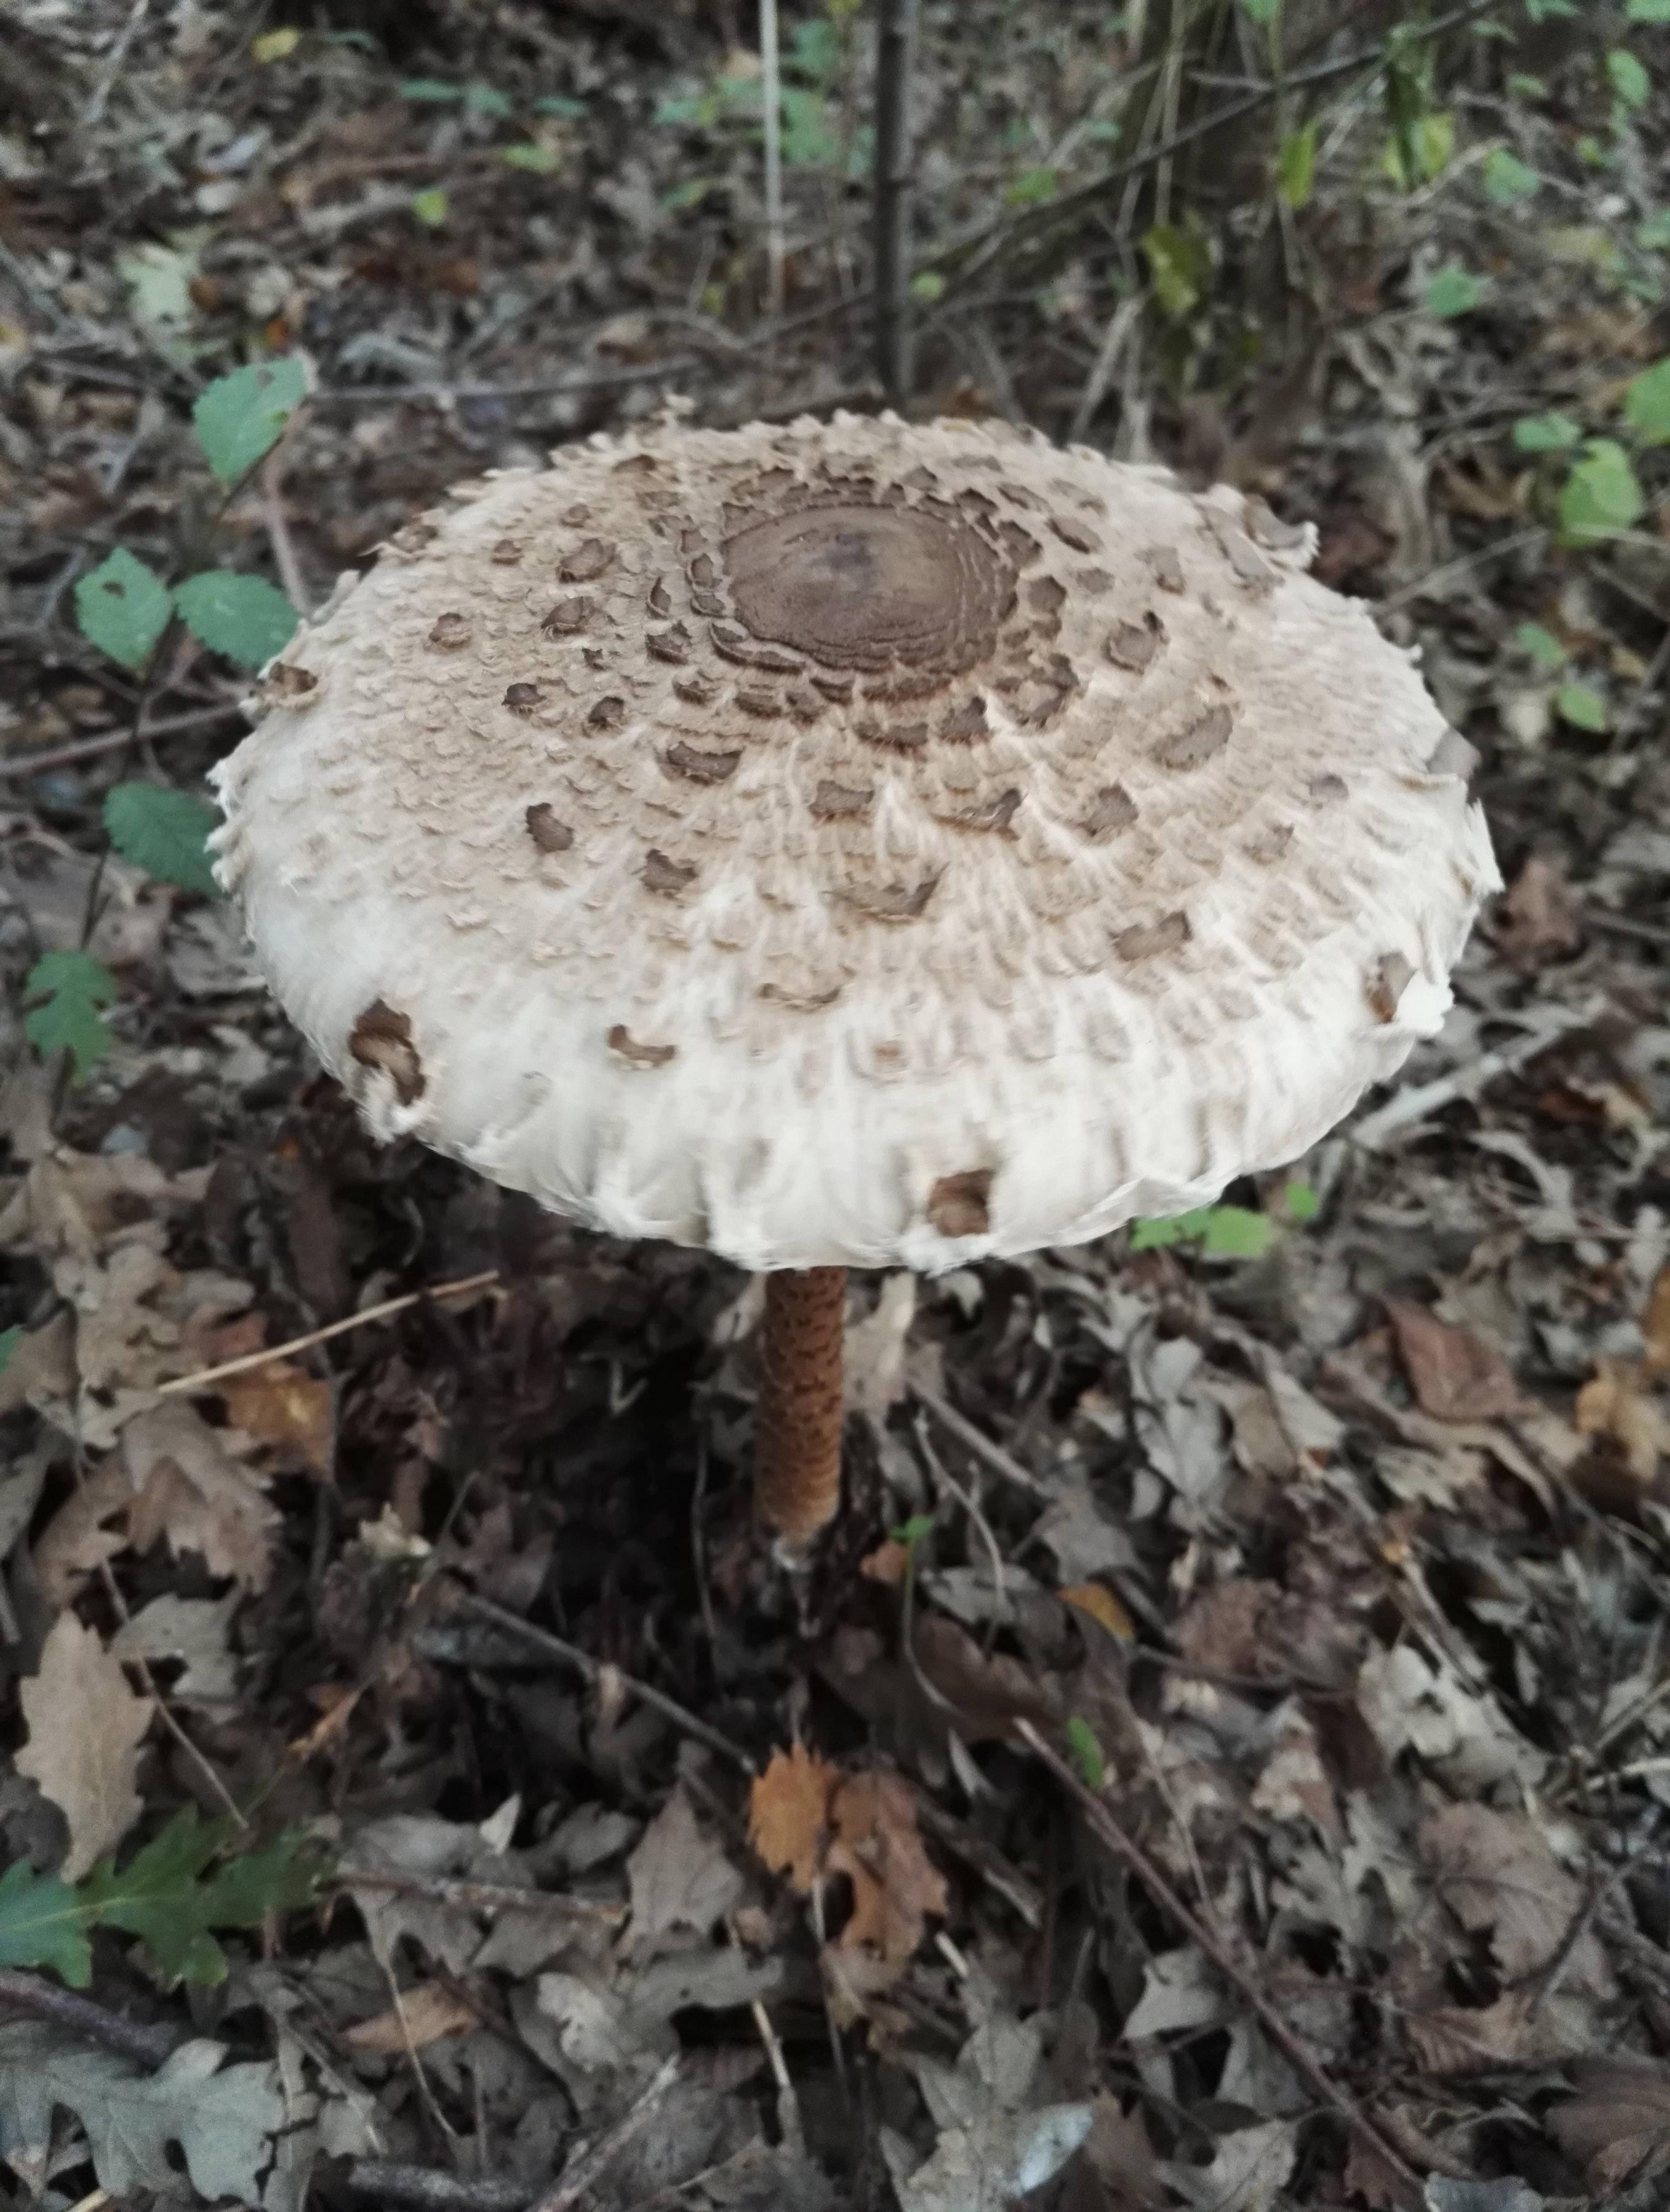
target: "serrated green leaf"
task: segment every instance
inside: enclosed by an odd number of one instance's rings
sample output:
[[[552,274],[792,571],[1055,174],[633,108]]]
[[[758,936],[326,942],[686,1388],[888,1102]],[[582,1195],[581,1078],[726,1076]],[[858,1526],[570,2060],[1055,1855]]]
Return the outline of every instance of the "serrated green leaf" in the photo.
[[[193,420],[199,443],[213,472],[222,483],[234,483],[260,459],[277,441],[293,409],[307,392],[306,366],[296,356],[281,356],[242,367],[208,385],[193,405]]]
[[[1246,1258],[1259,1258],[1268,1253],[1274,1238],[1274,1226],[1269,1218],[1261,1212],[1233,1206],[1219,1206],[1211,1209],[1205,1232],[1205,1249],[1209,1254]]]
[[[0,1967],[48,1968],[71,1987],[85,1988],[91,1980],[91,1953],[87,1934],[91,1917],[78,1901],[77,1892],[55,1875],[38,1875],[27,1862],[17,1861],[0,1874]]]
[[[207,837],[219,824],[220,814],[209,802],[189,793],[144,781],[128,781],[113,786],[106,796],[102,818],[115,849],[124,858],[155,878],[210,896],[219,896],[207,848]]]
[[[1551,673],[1564,665],[1568,657],[1567,651],[1558,638],[1542,624],[1527,621],[1516,626],[1513,635],[1515,644],[1543,671]]]
[[[1073,1716],[1066,1721],[1064,1732],[1069,1754],[1086,1789],[1099,1792],[1104,1785],[1106,1776],[1105,1761],[1098,1739],[1088,1723],[1080,1717]]]
[[[537,174],[547,175],[554,173],[561,166],[562,155],[556,149],[534,140],[504,146],[498,149],[500,160],[509,167]]]
[[[120,1870],[106,1860],[81,1884],[81,1895],[100,1923],[141,1938],[167,1979],[214,1984],[223,1978],[227,1962],[213,1929],[255,1928],[268,1913],[304,1905],[315,1895],[326,1869],[295,1833],[282,1836],[267,1846],[214,1863],[234,1839],[230,1821],[203,1822],[194,1807],[183,1809]]]
[[[24,1332],[21,1324],[15,1324],[0,1330],[0,1374],[3,1374],[17,1344],[21,1340]]]
[[[142,667],[167,624],[172,611],[167,588],[149,567],[123,548],[118,546],[95,568],[76,583],[75,596],[78,627],[92,644],[127,668]]]
[[[1643,108],[1650,98],[1651,82],[1648,71],[1637,56],[1627,49],[1616,49],[1606,54],[1605,64],[1607,79],[1613,91],[1624,107],[1633,111]]]
[[[1571,682],[1558,688],[1555,695],[1556,708],[1562,719],[1575,727],[1594,733],[1604,732],[1608,726],[1608,708],[1604,696],[1592,686]]]
[[[1555,411],[1517,419],[1513,427],[1513,442],[1516,450],[1527,453],[1539,453],[1570,449],[1582,439],[1582,425],[1569,416]]]
[[[295,631],[299,617],[288,599],[264,578],[228,570],[207,570],[185,580],[173,590],[174,605],[191,632],[204,645],[246,668],[258,668],[283,648]]]
[[[71,1054],[74,1081],[79,1084],[112,1043],[112,1034],[99,1011],[118,996],[116,981],[104,964],[81,950],[59,950],[45,953],[33,966],[23,983],[24,1029],[27,1038],[45,1058],[64,1049]]]
[[[1655,445],[1670,441],[1670,358],[1663,359],[1635,378],[1627,389],[1624,410],[1626,420],[1644,442]]]
[[[1536,191],[1540,182],[1535,172],[1507,147],[1497,147],[1487,156],[1483,167],[1483,179],[1487,197],[1497,204],[1509,204]]]
[[[1308,1222],[1316,1218],[1320,1211],[1321,1200],[1314,1187],[1305,1179],[1297,1178],[1289,1181],[1284,1188],[1283,1206],[1290,1219],[1297,1223]]]
[[[1276,158],[1276,173],[1279,191],[1285,204],[1296,210],[1304,206],[1310,198],[1314,184],[1317,148],[1317,128],[1314,118],[1298,129],[1284,135],[1278,144]]]
[[[1615,532],[1631,527],[1644,511],[1645,500],[1629,455],[1615,441],[1598,439],[1588,441],[1583,459],[1575,465],[1558,500],[1558,520],[1565,540],[1573,544],[1594,544]]]
[[[412,193],[408,204],[416,219],[431,228],[439,227],[446,222],[448,208],[448,198],[445,189],[438,186],[423,189]]]
[[[1425,285],[1424,301],[1429,313],[1447,320],[1473,313],[1484,297],[1484,286],[1478,276],[1458,263],[1449,263],[1433,272]]]

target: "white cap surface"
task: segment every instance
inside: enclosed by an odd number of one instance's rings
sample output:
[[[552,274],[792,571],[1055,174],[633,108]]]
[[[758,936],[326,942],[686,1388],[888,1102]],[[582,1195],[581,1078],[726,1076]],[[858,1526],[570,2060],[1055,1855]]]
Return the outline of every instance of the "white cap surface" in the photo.
[[[276,994],[382,1136],[407,1131],[547,1206],[613,1232],[707,1245],[750,1267],[950,1265],[1096,1237],[1132,1217],[1180,1212],[1305,1150],[1442,1018],[1449,969],[1497,875],[1484,822],[1422,680],[1364,611],[1303,574],[1309,542],[1226,489],[1195,498],[1167,477],[995,425],[837,418],[722,433],[668,425],[558,452],[550,470],[495,475],[411,528],[266,672],[260,725],[222,767],[220,867]]]

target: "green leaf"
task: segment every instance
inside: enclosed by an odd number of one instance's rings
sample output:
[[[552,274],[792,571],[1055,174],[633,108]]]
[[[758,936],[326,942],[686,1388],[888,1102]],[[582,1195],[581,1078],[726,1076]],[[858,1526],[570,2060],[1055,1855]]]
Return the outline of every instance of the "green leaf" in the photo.
[[[415,103],[440,104],[458,101],[463,96],[463,88],[458,85],[431,78],[414,78],[403,81],[397,88],[398,97]]]
[[[1244,1258],[1258,1258],[1266,1255],[1274,1239],[1274,1225],[1267,1216],[1260,1212],[1233,1206],[1220,1206],[1212,1208],[1205,1233],[1204,1247],[1206,1253]]]
[[[929,1515],[918,1515],[910,1517],[904,1522],[889,1532],[890,1540],[910,1548],[919,1540],[931,1531],[934,1524],[933,1516]]]
[[[1135,1252],[1170,1246],[1178,1242],[1182,1233],[1176,1218],[1137,1218],[1130,1224],[1129,1240],[1131,1251]]]
[[[1241,6],[1251,21],[1261,26],[1268,26],[1276,21],[1280,11],[1282,0],[1240,0]]]
[[[200,445],[213,472],[222,483],[232,483],[243,477],[276,442],[293,409],[306,393],[306,368],[299,357],[288,356],[249,364],[210,383],[193,406],[193,421]]]
[[[226,1958],[211,1929],[257,1927],[267,1913],[300,1907],[313,1899],[327,1869],[294,1832],[210,1869],[234,1838],[231,1820],[204,1823],[195,1808],[186,1808],[119,1871],[106,1860],[81,1886],[81,1895],[100,1923],[140,1937],[167,1980],[212,1984],[225,1978]]]
[[[1078,1715],[1067,1719],[1064,1731],[1069,1754],[1086,1789],[1099,1792],[1104,1786],[1106,1777],[1105,1761],[1097,1737],[1087,1722]]]
[[[585,100],[562,95],[549,95],[537,98],[531,104],[532,112],[564,119],[582,119],[588,112]]]
[[[1487,156],[1483,167],[1483,178],[1487,198],[1497,204],[1509,204],[1537,191],[1540,181],[1536,173],[1507,147],[1497,147]]]
[[[0,1875],[0,1967],[48,1967],[71,1987],[84,1988],[90,1983],[92,1962],[87,1932],[90,1915],[77,1900],[77,1892],[55,1875],[39,1875],[24,1861],[16,1861]]]
[[[45,953],[32,967],[23,984],[24,1029],[27,1039],[45,1058],[64,1049],[71,1054],[74,1080],[79,1084],[112,1043],[112,1034],[99,1011],[118,996],[116,981],[104,964],[81,950],[59,950]]]
[[[1518,624],[1513,634],[1515,644],[1544,672],[1552,673],[1564,665],[1568,656],[1566,649],[1557,637],[1543,625],[1532,622]]]
[[[1555,696],[1556,708],[1562,719],[1574,726],[1589,732],[1604,732],[1608,726],[1608,708],[1604,696],[1591,686],[1576,683],[1561,685]]]
[[[1141,239],[1141,249],[1149,264],[1156,300],[1165,315],[1179,320],[1190,314],[1204,296],[1212,276],[1210,248],[1198,234],[1169,224],[1152,226]]]
[[[154,572],[124,549],[118,546],[94,568],[77,582],[75,596],[78,626],[90,642],[123,665],[135,670],[143,665],[167,624],[172,611],[167,590]]]
[[[1670,441],[1670,356],[1636,377],[1627,389],[1624,410],[1626,420],[1646,444],[1655,445]]]
[[[937,270],[924,270],[911,277],[909,288],[911,296],[920,301],[931,304],[944,296],[946,287],[944,276]]]
[[[1558,17],[1569,18],[1575,17],[1578,12],[1576,0],[1526,0],[1527,12],[1531,22],[1535,23]]]
[[[1034,165],[1023,169],[1005,189],[1004,198],[1009,204],[1018,206],[1044,204],[1054,198],[1059,189],[1059,174],[1055,167],[1048,165]]]
[[[499,149],[499,157],[507,167],[544,175],[554,173],[561,166],[562,155],[556,149],[536,141],[528,141],[507,145]]]
[[[145,781],[128,781],[113,786],[106,797],[103,811],[105,826],[118,853],[154,877],[210,896],[219,896],[205,841],[221,821],[216,809],[192,793]]]
[[[1560,495],[1558,511],[1561,530],[1567,542],[1575,544],[1592,544],[1635,524],[1644,510],[1645,500],[1628,453],[1612,440],[1598,439],[1588,441],[1584,458],[1575,465]]]
[[[1655,252],[1670,249],[1670,209],[1661,209],[1645,219],[1636,228],[1635,241],[1643,250]]]
[[[1485,293],[1480,279],[1458,263],[1449,263],[1433,272],[1426,283],[1424,297],[1427,310],[1436,316],[1450,320],[1469,313],[1479,307]]]
[[[1608,81],[1623,106],[1631,110],[1639,110],[1646,105],[1650,96],[1651,82],[1648,71],[1637,57],[1627,49],[1617,49],[1606,54],[1605,65]]]
[[[1582,435],[1582,425],[1568,416],[1557,412],[1521,418],[1514,424],[1513,442],[1516,450],[1526,453],[1539,453],[1568,449],[1579,442]]]
[[[189,287],[197,272],[196,253],[152,241],[116,258],[116,268],[131,290],[135,319],[167,328],[190,323],[195,311]]]
[[[21,1340],[24,1331],[21,1324],[14,1324],[0,1331],[0,1375],[3,1373],[17,1345]]]
[[[189,578],[174,588],[174,605],[193,635],[210,648],[247,668],[258,668],[284,647],[297,628],[298,616],[288,599],[272,585],[260,577],[216,568]]]
[[[1626,16],[1630,21],[1644,24],[1670,24],[1670,0],[1628,0]]]
[[[1304,124],[1300,129],[1285,134],[1279,142],[1276,157],[1276,173],[1279,191],[1287,206],[1297,210],[1309,200],[1314,185],[1317,148],[1317,127],[1314,119]]]
[[[1453,155],[1454,145],[1454,122],[1449,112],[1433,110],[1413,116],[1403,129],[1394,131],[1382,157],[1382,168],[1394,182],[1406,191],[1433,179],[1446,167]]]
[[[448,197],[444,188],[437,186],[419,190],[410,196],[409,205],[414,216],[427,226],[435,228],[444,224],[447,217]]]
[[[1313,1186],[1306,1180],[1297,1178],[1288,1181],[1283,1194],[1283,1206],[1289,1218],[1297,1223],[1309,1222],[1317,1217],[1321,1201]]]

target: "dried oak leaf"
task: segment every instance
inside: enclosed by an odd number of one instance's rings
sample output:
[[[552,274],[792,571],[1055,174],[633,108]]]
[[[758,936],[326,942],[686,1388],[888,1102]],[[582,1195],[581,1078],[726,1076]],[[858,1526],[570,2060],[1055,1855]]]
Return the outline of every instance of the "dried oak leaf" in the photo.
[[[1621,2054],[1582,2061],[1575,2072],[1576,2096],[1548,2114],[1546,2124],[1568,2157],[1583,2166],[1585,2183],[1594,2192],[1616,2188],[1643,2166],[1655,2173],[1670,2162],[1670,2067],[1660,2060]]]
[[[173,1400],[134,1418],[121,1432],[121,1454],[135,1497],[128,1516],[129,1540],[137,1550],[146,1551],[165,1533],[173,1550],[199,1552],[212,1575],[232,1577],[253,1592],[264,1589],[271,1573],[273,1546],[279,1517],[255,1480],[229,1454],[221,1435],[190,1407]]]
[[[1541,1832],[1524,1815],[1498,1813],[1473,1802],[1448,1804],[1421,1823],[1418,1845],[1437,1894],[1463,1928],[1473,1934],[1489,1933],[1494,1957],[1509,1981],[1518,1982],[1546,1967],[1565,1940],[1584,1903],[1581,1887],[1559,1864]],[[1585,1930],[1574,1944],[1564,1978],[1564,1986],[1604,1998],[1612,1993],[1611,1972],[1595,1936]]]
[[[1403,1301],[1388,1302],[1388,1310],[1410,1384],[1422,1409],[1435,1419],[1454,1422],[1488,1421],[1514,1413],[1521,1405],[1521,1395],[1501,1348],[1472,1329],[1442,1322],[1424,1309]]]
[[[681,1926],[705,1934],[743,1900],[744,1879],[715,1837],[702,1833],[684,1787],[677,1785],[642,1837],[626,1863],[632,1907],[631,1939],[635,1950],[644,1951]]]
[[[1578,1391],[1573,1408],[1573,1424],[1582,1434],[1602,1437],[1615,1448],[1618,1462],[1643,1491],[1653,1482],[1660,1456],[1670,1448],[1670,1424],[1647,1381],[1647,1364],[1603,1358],[1597,1360],[1595,1372]]]
[[[852,1776],[841,1784],[831,1800],[830,1814],[835,1834],[824,1863],[828,1874],[847,1874],[853,1886],[853,1910],[839,1938],[840,1948],[872,1947],[884,1963],[902,1967],[923,1938],[926,1914],[944,1912],[948,1902],[944,1881],[926,1856],[919,1834],[914,1797],[904,1778],[884,1771]]]
[[[476,2010],[461,1994],[439,1982],[422,1984],[400,1994],[397,2002],[381,2013],[353,2024],[341,2032],[343,2043],[358,2052],[390,2056],[421,2050],[446,2037],[471,2031],[479,2024]]]
[[[829,1811],[831,1796],[841,1778],[838,1770],[796,1743],[788,1752],[774,1752],[766,1769],[750,1785],[749,1840],[762,1862],[771,1871],[785,1875],[800,1894],[809,1893],[820,1872],[829,1837]]]
[[[38,1672],[21,1683],[18,1695],[29,1737],[14,1762],[64,1814],[69,1828],[69,1850],[59,1873],[75,1883],[118,1843],[143,1808],[137,1787],[138,1747],[151,1719],[152,1702],[131,1692],[120,1662],[105,1650],[96,1632],[67,1611],[60,1615],[46,1638]]]

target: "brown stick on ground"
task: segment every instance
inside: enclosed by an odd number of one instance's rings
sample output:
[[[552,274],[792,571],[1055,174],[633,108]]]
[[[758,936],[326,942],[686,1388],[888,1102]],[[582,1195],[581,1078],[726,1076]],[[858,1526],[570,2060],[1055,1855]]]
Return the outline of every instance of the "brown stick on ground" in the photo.
[[[846,1273],[841,1267],[774,1271],[767,1275],[761,1382],[756,1423],[756,1514],[759,1522],[776,1534],[791,1551],[804,1548],[834,1516],[839,1506],[842,1409],[842,1346]]]

